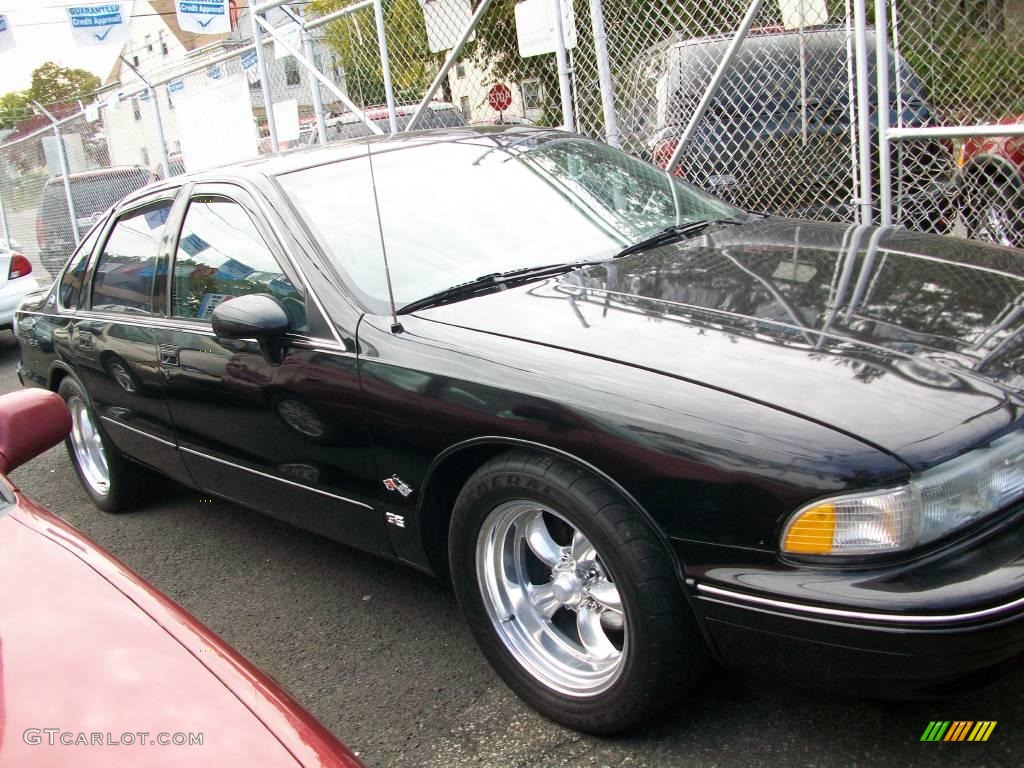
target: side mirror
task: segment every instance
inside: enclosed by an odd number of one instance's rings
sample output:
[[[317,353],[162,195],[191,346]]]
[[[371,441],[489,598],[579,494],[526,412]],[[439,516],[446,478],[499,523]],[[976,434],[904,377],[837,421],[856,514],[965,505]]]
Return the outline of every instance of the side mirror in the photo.
[[[264,358],[273,365],[281,364],[285,346],[283,337],[288,332],[290,325],[288,315],[278,300],[267,294],[250,294],[229,299],[218,304],[214,309],[211,317],[213,331],[218,337],[228,339],[256,339]]]
[[[0,397],[0,474],[6,474],[62,441],[70,433],[72,425],[71,416],[62,398],[55,393],[40,389],[29,389],[14,392]]]

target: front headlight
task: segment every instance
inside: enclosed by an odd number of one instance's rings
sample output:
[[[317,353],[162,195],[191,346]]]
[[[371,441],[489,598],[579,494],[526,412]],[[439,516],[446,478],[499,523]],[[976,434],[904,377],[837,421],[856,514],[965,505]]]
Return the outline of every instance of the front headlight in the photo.
[[[955,459],[912,476],[908,483],[895,488],[845,495],[817,501],[798,510],[788,521],[782,534],[781,549],[784,553],[803,555],[873,555],[907,550],[936,539],[1003,508],[1024,496],[1024,432],[1014,432]]]

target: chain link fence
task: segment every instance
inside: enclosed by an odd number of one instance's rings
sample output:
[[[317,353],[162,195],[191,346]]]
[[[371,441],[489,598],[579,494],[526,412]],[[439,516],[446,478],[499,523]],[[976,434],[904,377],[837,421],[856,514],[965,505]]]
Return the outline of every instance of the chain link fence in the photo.
[[[1024,120],[1024,0],[891,0],[888,19],[890,42],[903,58],[921,93],[927,94],[928,126],[1019,126]],[[941,139],[909,138],[895,142],[893,184],[895,204],[899,205],[901,187],[932,153],[953,156],[957,167],[955,204],[951,219],[956,233],[1024,248],[1024,139],[1020,136],[975,136],[968,129],[961,135]],[[907,114],[923,109],[904,93],[898,91],[897,120],[893,123],[899,128],[908,127]]]
[[[1024,0],[883,0],[867,10],[863,39],[856,36],[856,0],[725,0],[712,4],[688,0],[561,0],[564,59],[557,48],[555,0],[313,0],[264,10],[263,67],[255,53],[252,9],[244,9],[237,29],[224,41],[144,73],[151,87],[126,66],[119,82],[85,111],[67,104],[55,112],[60,125],[17,131],[0,144],[0,204],[10,239],[44,271],[53,275],[98,214],[148,181],[185,171],[179,98],[239,78],[248,97],[247,121],[261,153],[334,141],[410,128],[523,124],[558,127],[571,120],[576,130],[662,166],[679,156],[672,172],[748,210],[844,222],[872,217],[920,230],[979,237],[1024,246],[1024,139],[1019,136],[972,136],[976,126],[1024,122]],[[747,31],[728,67],[721,68],[740,29]],[[920,134],[945,126],[961,127],[959,136]],[[890,131],[880,130],[878,117],[888,108]]]

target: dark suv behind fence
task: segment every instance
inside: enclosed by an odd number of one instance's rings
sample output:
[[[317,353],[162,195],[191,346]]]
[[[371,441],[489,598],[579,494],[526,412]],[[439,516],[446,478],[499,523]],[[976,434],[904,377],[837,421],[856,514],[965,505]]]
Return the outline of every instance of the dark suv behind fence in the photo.
[[[852,40],[843,28],[822,27],[800,30],[755,29],[744,42],[682,156],[678,174],[744,208],[791,216],[842,221],[853,218],[856,189],[851,136]],[[664,167],[701,99],[731,39],[731,34],[689,39],[674,37],[649,50],[639,62],[630,92],[626,126],[634,147]],[[952,151],[941,142],[911,142],[905,147],[893,145],[892,185],[896,220],[914,229],[947,231],[954,197]],[[890,104],[890,120],[910,127],[935,123],[937,117],[918,77],[890,50]],[[874,35],[869,33],[868,48],[873,160],[877,164],[876,60]]]
[[[84,234],[100,214],[128,194],[149,183],[150,172],[147,168],[126,166],[76,173],[69,176],[72,201],[79,233]],[[75,243],[63,176],[57,176],[48,180],[44,187],[36,220],[36,234],[41,262],[50,275],[55,275],[73,250]]]

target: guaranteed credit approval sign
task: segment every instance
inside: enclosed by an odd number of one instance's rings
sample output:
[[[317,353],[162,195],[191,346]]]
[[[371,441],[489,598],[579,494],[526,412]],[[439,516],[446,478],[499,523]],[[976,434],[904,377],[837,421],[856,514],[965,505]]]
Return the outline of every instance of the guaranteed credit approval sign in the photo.
[[[73,38],[78,45],[86,45],[123,44],[129,38],[129,26],[131,11],[131,3],[107,3],[94,5],[71,6],[66,9],[71,26]]]
[[[231,23],[228,0],[176,0],[175,5],[178,24],[183,31],[202,34],[223,34],[231,31]]]

